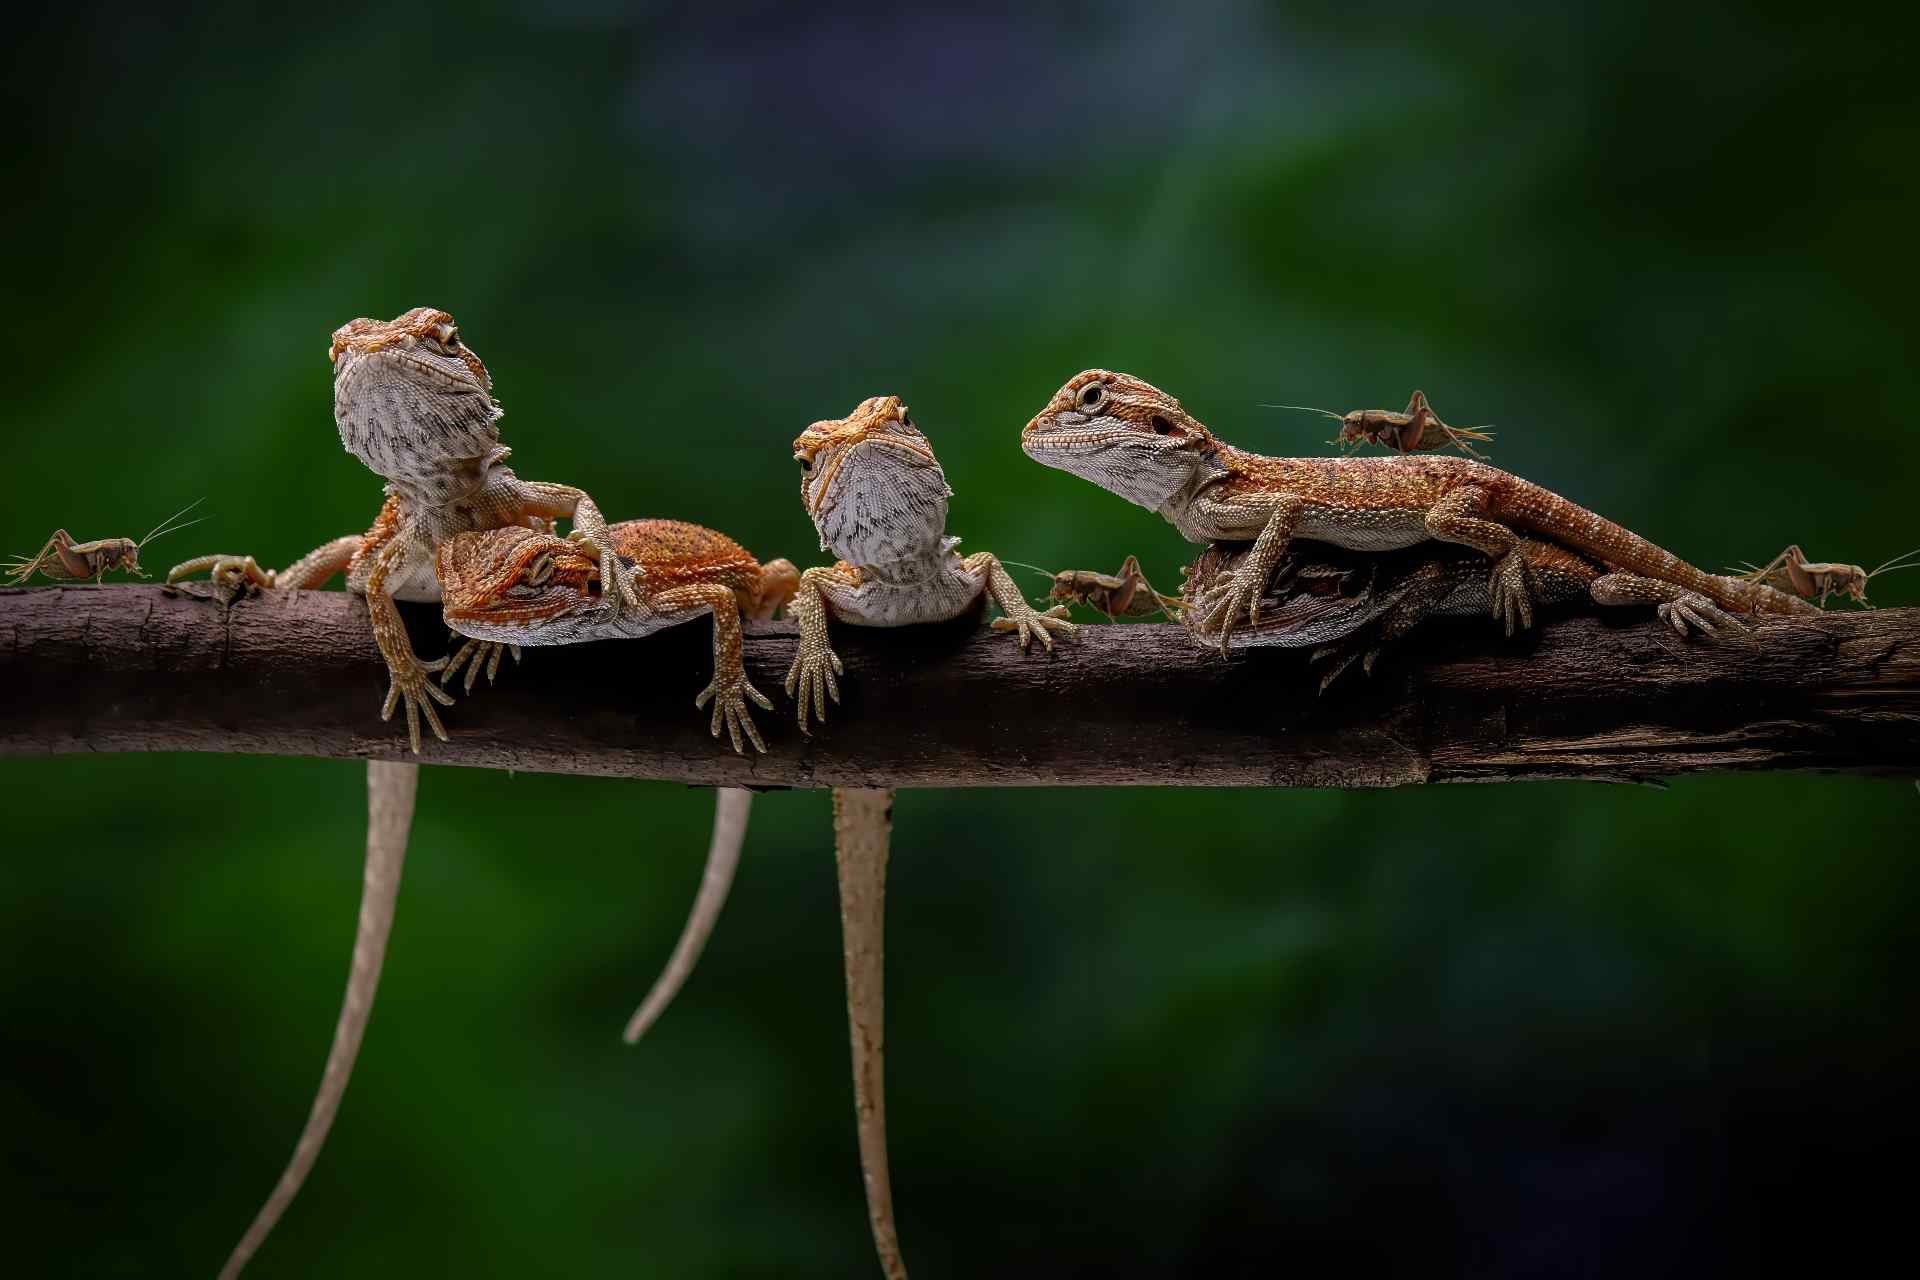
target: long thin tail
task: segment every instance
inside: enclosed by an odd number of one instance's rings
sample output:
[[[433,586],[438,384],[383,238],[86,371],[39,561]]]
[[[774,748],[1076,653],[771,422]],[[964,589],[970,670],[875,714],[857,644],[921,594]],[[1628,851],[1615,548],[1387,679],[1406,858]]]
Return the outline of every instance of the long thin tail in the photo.
[[[1756,582],[1706,573],[1646,539],[1546,489],[1514,478],[1520,491],[1493,517],[1598,557],[1612,566],[1696,591],[1727,609],[1741,613],[1790,614],[1819,613],[1818,609],[1806,601]]]
[[[368,762],[369,822],[362,895],[346,991],[323,1074],[306,1123],[282,1177],[219,1273],[221,1280],[237,1277],[291,1203],[314,1164],[337,1113],[368,1024],[393,920],[414,807],[419,771],[417,763]]]
[[[857,1132],[871,1228],[886,1280],[907,1280],[894,1221],[887,1152],[884,1083],[884,905],[886,866],[889,853],[893,794],[892,790],[837,788],[833,791],[836,844]]]
[[[720,788],[716,792],[716,808],[709,851],[701,884],[687,920],[667,965],[625,1027],[623,1038],[629,1045],[637,1042],[675,997],[695,967],[726,902],[739,860],[747,829],[752,793],[744,789]]]

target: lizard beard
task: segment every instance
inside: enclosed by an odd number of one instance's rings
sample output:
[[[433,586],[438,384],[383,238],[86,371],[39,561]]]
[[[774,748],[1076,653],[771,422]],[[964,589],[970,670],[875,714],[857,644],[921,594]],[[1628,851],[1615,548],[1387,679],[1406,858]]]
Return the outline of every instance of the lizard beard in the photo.
[[[446,502],[463,495],[447,472],[450,463],[485,458],[498,446],[500,410],[486,390],[471,381],[445,374],[403,357],[385,359],[383,353],[357,359],[335,382],[335,416],[343,446],[376,473],[433,502]]]
[[[1047,447],[1042,440],[1025,442],[1025,451],[1037,462],[1081,477],[1133,503],[1159,513],[1192,480],[1192,469],[1143,449],[1109,445]]]
[[[865,443],[852,446],[826,496],[825,509],[814,518],[823,548],[851,564],[879,565],[937,553],[941,549],[951,491],[938,464],[885,445]]]

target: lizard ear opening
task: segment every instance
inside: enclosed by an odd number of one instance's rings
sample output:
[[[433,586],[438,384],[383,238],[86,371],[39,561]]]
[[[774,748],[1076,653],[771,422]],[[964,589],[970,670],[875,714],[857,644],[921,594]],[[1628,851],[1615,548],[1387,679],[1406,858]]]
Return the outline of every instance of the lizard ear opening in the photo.
[[[1159,414],[1153,414],[1150,419],[1150,425],[1155,434],[1163,436],[1184,435],[1184,431],[1177,427],[1167,418]]]

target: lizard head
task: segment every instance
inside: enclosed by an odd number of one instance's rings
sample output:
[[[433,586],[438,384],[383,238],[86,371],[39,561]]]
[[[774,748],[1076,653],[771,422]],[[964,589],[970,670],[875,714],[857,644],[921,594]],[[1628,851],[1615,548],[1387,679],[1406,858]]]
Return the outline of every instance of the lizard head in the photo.
[[[929,441],[913,423],[906,405],[893,395],[864,400],[844,419],[814,422],[793,443],[794,458],[801,470],[801,499],[821,538],[821,547],[855,564],[876,564],[905,558],[940,546],[951,491]]]
[[[335,415],[343,446],[377,474],[404,483],[426,483],[452,463],[485,458],[498,444],[497,420],[502,414],[491,394],[491,379],[479,356],[463,343],[451,315],[424,306],[408,311],[389,323],[360,317],[335,330],[328,349],[334,380]]]
[[[485,640],[524,642],[526,631],[601,605],[598,564],[587,545],[525,527],[506,527],[480,532],[464,532],[442,542],[436,554],[436,573],[441,584],[444,622],[462,635]]]
[[[1075,474],[1141,506],[1157,511],[1193,478],[1219,449],[1219,442],[1172,397],[1143,380],[1107,370],[1090,369],[1071,378],[1021,431],[1022,450],[1036,461]]]

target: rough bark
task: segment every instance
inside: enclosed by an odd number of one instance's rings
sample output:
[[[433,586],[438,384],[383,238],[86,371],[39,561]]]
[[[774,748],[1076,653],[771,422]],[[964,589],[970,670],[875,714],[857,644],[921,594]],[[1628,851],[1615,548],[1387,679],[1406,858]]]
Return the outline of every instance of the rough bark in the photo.
[[[1545,778],[1645,781],[1688,772],[1796,769],[1920,776],[1920,609],[1887,609],[1756,624],[1748,641],[1685,641],[1639,616],[1561,618],[1516,641],[1474,623],[1422,632],[1369,679],[1353,674],[1323,698],[1299,653],[1267,651],[1220,659],[1171,626],[1088,626],[1050,657],[968,623],[886,632],[836,627],[845,698],[809,739],[798,732],[780,689],[797,637],[782,623],[748,630],[747,671],[781,711],[757,714],[772,752],[741,757],[710,737],[692,699],[710,678],[710,628],[703,620],[644,640],[526,651],[526,661],[445,712],[452,743],[427,742],[421,762],[665,779],[705,785],[890,787],[1019,785],[1358,786]],[[403,733],[376,714],[387,683],[361,601],[339,592],[265,592],[231,610],[143,585],[0,590],[0,754],[180,750],[404,760]],[[419,653],[445,651],[435,609],[408,610]]]

